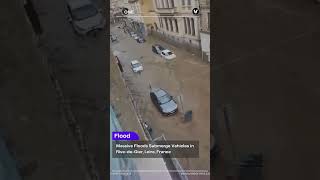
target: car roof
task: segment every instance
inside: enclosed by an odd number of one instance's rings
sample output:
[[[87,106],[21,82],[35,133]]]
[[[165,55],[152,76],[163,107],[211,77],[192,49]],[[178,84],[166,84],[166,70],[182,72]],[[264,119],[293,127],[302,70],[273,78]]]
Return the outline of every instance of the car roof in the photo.
[[[67,0],[67,2],[71,9],[75,9],[86,5],[92,5],[93,3],[89,0]]]
[[[132,62],[131,60],[131,64],[136,64],[141,63],[137,60],[133,60]]]
[[[152,91],[156,96],[157,97],[161,97],[169,93],[166,92],[166,91],[160,88],[155,88],[157,89],[153,89]]]
[[[169,51],[171,50],[166,49],[161,52],[163,52],[167,53],[172,51]]]

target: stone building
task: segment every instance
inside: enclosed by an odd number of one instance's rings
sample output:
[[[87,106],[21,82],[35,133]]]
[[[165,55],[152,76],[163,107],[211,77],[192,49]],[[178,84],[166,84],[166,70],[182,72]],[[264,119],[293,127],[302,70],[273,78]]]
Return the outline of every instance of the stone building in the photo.
[[[130,28],[130,30],[135,32],[139,35],[141,36],[145,36],[147,32],[146,31],[146,30],[143,18],[141,16],[141,8],[138,0],[118,0],[120,1],[116,4],[118,9],[128,8],[128,15],[123,15],[121,12],[121,16],[125,17],[124,18],[126,28]]]
[[[139,5],[141,10],[141,14],[144,24],[145,29],[147,30],[145,35],[147,35],[148,32],[152,32],[158,28],[156,19],[156,14],[154,8],[153,1],[149,0],[139,0]]]
[[[199,8],[199,4],[198,0],[153,0],[155,12],[157,15],[158,32],[176,42],[189,45],[190,46],[195,47],[200,49],[200,28],[199,30],[200,23],[199,16],[193,15],[192,10],[194,8]]]

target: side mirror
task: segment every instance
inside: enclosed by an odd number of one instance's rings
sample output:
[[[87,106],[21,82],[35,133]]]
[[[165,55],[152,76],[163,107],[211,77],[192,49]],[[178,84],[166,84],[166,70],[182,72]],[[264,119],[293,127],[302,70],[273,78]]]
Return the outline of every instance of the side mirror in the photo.
[[[72,18],[69,16],[67,19],[70,24],[72,22]]]
[[[98,11],[99,13],[103,13],[103,10],[102,9],[98,9]]]

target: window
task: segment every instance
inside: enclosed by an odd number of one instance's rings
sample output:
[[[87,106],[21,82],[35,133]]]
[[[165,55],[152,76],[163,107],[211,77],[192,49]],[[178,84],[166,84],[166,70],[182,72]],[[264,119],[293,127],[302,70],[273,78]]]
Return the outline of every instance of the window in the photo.
[[[187,34],[187,29],[186,22],[186,18],[184,16],[183,20],[184,18],[184,24],[185,34]]]
[[[170,30],[173,31],[173,27],[172,20],[171,17],[169,20],[170,24]]]
[[[191,0],[188,0],[188,5],[191,5]]]
[[[176,30],[177,34],[179,31],[178,30],[178,26],[177,19],[174,19],[175,23]]]
[[[167,2],[167,8],[170,8],[171,7],[169,3],[169,0],[165,1]]]
[[[183,0],[182,1],[182,5],[184,6],[185,5],[185,1]]]
[[[155,0],[155,4],[156,8],[159,8],[158,1],[159,0]]]
[[[195,19],[191,18],[191,25],[192,35],[195,36],[195,25],[194,27],[195,23],[194,25],[194,20]]]
[[[166,7],[164,5],[164,0],[159,0],[163,3],[162,4],[161,8],[162,8]]]
[[[174,0],[171,0],[172,7],[175,7]]]
[[[190,20],[191,19],[187,18],[187,22],[188,34],[191,34],[190,27]]]
[[[167,18],[165,18],[165,22],[167,31],[169,30]]]
[[[159,25],[161,28],[161,20],[159,16],[158,19]]]

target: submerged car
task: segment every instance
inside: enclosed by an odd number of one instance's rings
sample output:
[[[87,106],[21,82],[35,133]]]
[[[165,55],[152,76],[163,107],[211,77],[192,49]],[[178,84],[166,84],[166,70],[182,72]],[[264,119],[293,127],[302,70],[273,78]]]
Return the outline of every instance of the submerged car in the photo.
[[[132,36],[135,40],[139,39],[139,36],[137,34],[133,34]]]
[[[144,43],[145,41],[145,39],[141,37],[140,36],[137,40],[138,43]]]
[[[176,55],[172,53],[174,52],[169,51],[171,50],[166,49],[161,52],[161,56],[166,59],[169,60],[176,58]]]
[[[152,51],[157,54],[158,54],[162,57],[168,60],[170,60],[176,58],[176,55],[171,51],[161,46],[161,45],[156,44],[152,46]]]
[[[141,63],[137,60],[133,60],[132,62],[131,60],[131,67],[132,71],[136,73],[139,72],[143,71],[143,67]]]
[[[135,33],[133,32],[129,32],[129,33],[132,38]]]
[[[76,33],[80,34],[81,35],[85,35],[89,32],[97,30],[101,30],[104,29],[105,25],[105,19],[102,15],[102,12],[89,0],[67,0],[68,20],[72,25]]]
[[[165,48],[160,45],[156,44],[154,45],[152,45],[152,51],[155,53],[160,55],[161,51],[165,50]]]
[[[177,112],[178,108],[177,104],[174,100],[172,96],[164,90],[160,88],[155,88],[157,89],[152,89],[150,92],[150,96],[152,101],[160,112],[164,115],[168,116],[173,115]]]

